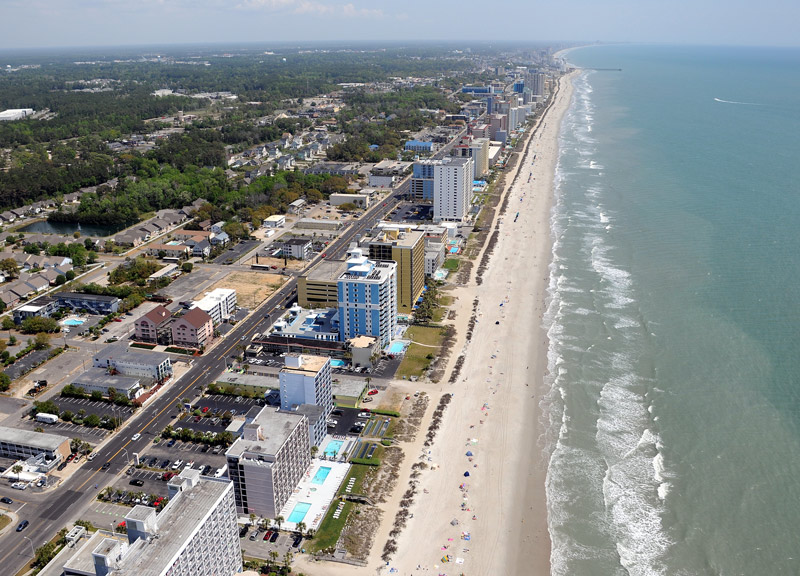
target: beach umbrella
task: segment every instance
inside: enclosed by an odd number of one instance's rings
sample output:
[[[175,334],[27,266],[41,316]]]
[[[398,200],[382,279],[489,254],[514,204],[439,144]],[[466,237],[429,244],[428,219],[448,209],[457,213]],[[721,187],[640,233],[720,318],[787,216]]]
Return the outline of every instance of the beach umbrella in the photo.
[[[470,475],[469,471],[465,471],[464,474],[465,477],[469,477]]]
[[[470,457],[474,455],[473,454],[471,451],[467,451],[466,454],[466,456]]]

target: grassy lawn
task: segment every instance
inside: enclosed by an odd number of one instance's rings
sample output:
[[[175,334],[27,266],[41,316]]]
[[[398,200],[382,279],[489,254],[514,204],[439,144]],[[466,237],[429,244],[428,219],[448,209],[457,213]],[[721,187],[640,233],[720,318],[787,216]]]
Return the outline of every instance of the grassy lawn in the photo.
[[[400,365],[396,374],[396,378],[408,378],[414,376],[421,376],[431,362],[427,357],[430,354],[437,355],[443,339],[442,329],[432,327],[412,326],[407,331],[406,336],[413,341],[408,348]]]
[[[334,499],[313,539],[307,542],[307,549],[311,552],[317,551],[330,547],[335,546],[347,519],[348,515],[357,504],[350,502],[346,502],[343,511],[337,519],[333,519],[333,515],[338,505],[338,500]],[[361,493],[361,488],[364,477],[370,471],[370,467],[359,465],[353,465],[345,478],[343,483],[337,495],[345,493],[345,490],[350,478],[355,477],[356,479],[351,493],[356,494]]]
[[[459,260],[455,258],[449,258],[444,261],[443,268],[449,271],[457,271],[459,267]]]
[[[11,518],[8,516],[4,515],[0,515],[0,531],[4,528],[11,522]]]

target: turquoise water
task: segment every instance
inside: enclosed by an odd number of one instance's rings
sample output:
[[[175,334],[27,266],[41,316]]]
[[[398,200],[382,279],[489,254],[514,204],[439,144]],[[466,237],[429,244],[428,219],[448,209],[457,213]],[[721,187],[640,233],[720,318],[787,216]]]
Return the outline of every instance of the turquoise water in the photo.
[[[325,449],[324,454],[329,457],[333,457],[337,455],[343,444],[343,441],[337,440],[331,440],[328,444]]]
[[[406,345],[404,342],[396,341],[390,344],[388,351],[391,354],[400,354],[404,352]]]
[[[293,523],[297,523],[302,522],[311,506],[311,503],[299,502],[294,507],[288,519],[288,522]]]
[[[330,363],[332,367],[342,367],[346,365],[345,361],[336,359],[332,359],[331,358]]]
[[[800,500],[794,497],[800,473],[800,338],[796,311],[800,308],[800,197],[797,193],[800,165],[794,158],[800,147],[800,50],[607,46],[576,50],[567,56],[574,65],[624,69],[620,72],[584,72],[575,83],[574,101],[562,124],[555,204],[551,224],[554,241],[546,325],[550,339],[548,395],[542,404],[549,426],[546,440],[551,453],[547,484],[553,574],[596,575],[799,574],[796,529]]]
[[[68,319],[63,322],[63,325],[72,327],[73,326],[79,326],[86,322],[84,321],[86,320],[76,319]]]
[[[329,467],[320,467],[317,471],[312,479],[311,483],[317,485],[322,485],[332,469]]]

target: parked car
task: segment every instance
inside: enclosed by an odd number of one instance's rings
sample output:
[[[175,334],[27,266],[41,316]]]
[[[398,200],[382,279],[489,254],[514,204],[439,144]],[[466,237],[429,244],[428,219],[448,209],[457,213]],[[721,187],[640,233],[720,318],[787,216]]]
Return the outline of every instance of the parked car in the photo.
[[[371,396],[378,394],[379,390],[375,388],[368,390],[368,395]]]
[[[270,539],[271,544],[272,543],[276,542],[279,536],[279,532],[278,531],[274,531]]]
[[[271,537],[273,533],[271,530],[268,530],[264,535],[263,539],[264,541],[268,541]]]
[[[171,478],[176,475],[172,472],[168,471],[163,473],[162,478],[161,476],[162,481],[167,481],[171,479]]]
[[[167,443],[167,447],[171,447],[175,445],[176,441],[175,439],[172,439]]]
[[[91,461],[96,457],[96,453],[90,453],[87,458],[87,461]]]
[[[176,460],[171,467],[172,470],[176,470],[180,468],[183,464],[183,461],[179,459],[180,460]]]
[[[371,414],[369,412],[361,411],[363,412],[359,412],[358,417],[363,418],[370,418]]]
[[[138,478],[135,478],[130,480],[129,484],[131,485],[140,487],[144,485],[144,481],[143,480]]]
[[[292,543],[292,547],[295,548],[299,548],[300,545],[304,537],[300,536],[295,537],[295,538]]]

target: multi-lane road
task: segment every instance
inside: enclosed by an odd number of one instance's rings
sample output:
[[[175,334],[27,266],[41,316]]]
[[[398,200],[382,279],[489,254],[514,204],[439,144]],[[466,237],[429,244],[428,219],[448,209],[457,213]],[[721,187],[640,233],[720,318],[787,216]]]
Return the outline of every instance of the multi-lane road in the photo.
[[[224,370],[227,358],[237,354],[236,347],[244,341],[249,341],[254,333],[267,331],[269,322],[265,316],[292,303],[296,296],[297,279],[293,275],[280,290],[264,302],[230,332],[222,342],[204,355],[194,360],[193,365],[181,379],[167,386],[120,431],[98,450],[93,462],[87,462],[52,492],[36,494],[21,493],[26,497],[26,504],[18,513],[19,519],[29,519],[30,526],[22,533],[10,531],[0,539],[0,566],[4,566],[3,573],[13,575],[31,559],[31,542],[37,548],[52,538],[57,531],[76,520],[102,487],[112,484],[115,478],[127,468],[134,454],[144,450],[174,417],[181,399],[194,396]],[[354,240],[395,207],[408,190],[410,180],[406,180],[392,195],[373,206],[327,247],[326,258],[341,258]],[[322,257],[318,256],[308,264],[306,270],[320,261]],[[136,442],[131,439],[136,432],[142,436]]]

